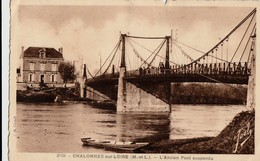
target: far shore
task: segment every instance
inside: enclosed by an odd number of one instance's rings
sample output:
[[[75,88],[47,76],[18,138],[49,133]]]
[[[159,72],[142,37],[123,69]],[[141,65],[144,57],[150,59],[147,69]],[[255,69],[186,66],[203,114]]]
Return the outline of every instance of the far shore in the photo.
[[[195,105],[204,104],[210,104],[225,105],[246,104],[247,86],[240,86],[236,85],[230,86],[225,86],[221,84],[199,83],[176,83],[172,85],[172,91],[174,91],[171,97],[171,104],[197,104]],[[89,99],[80,97],[79,88],[72,84],[67,87],[51,87],[44,90],[37,88],[17,90],[17,102],[77,102],[92,101]]]

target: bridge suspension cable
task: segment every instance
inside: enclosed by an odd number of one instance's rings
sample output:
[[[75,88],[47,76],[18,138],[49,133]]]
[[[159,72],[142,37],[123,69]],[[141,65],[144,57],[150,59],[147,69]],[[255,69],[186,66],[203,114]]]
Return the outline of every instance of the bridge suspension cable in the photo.
[[[174,40],[173,44],[174,42],[175,44],[178,43],[183,45],[198,52],[204,54],[206,53],[202,51],[188,45],[177,40]]]
[[[200,50],[190,46],[177,40],[176,39],[173,43],[178,47],[179,46],[180,48],[180,45],[178,44],[180,44],[189,48],[193,50],[203,54],[204,56],[206,53]],[[223,56],[221,56],[221,58],[216,57],[216,56],[211,55],[207,55],[203,58],[204,60],[206,56],[214,58],[221,61],[229,63],[229,61],[223,59]],[[221,52],[223,55],[223,42],[221,45]],[[193,58],[192,61],[193,62],[195,62]],[[188,55],[187,52],[186,54]]]
[[[241,61],[244,54],[249,44],[250,40],[251,40],[253,35],[255,35],[254,31],[255,32],[256,23],[255,23],[252,31],[249,37],[248,38],[247,43],[246,41],[246,45],[239,60],[239,63]],[[254,44],[251,44],[251,48],[252,46]]]
[[[216,45],[206,53],[203,54],[203,55],[192,62],[183,66],[176,68],[173,70],[177,71],[183,68],[185,68],[191,65],[193,66],[195,62],[197,64],[201,59],[205,59],[205,57],[212,57],[212,65],[213,63],[213,58],[217,59],[215,60],[220,60],[226,62],[227,62],[230,64],[234,56],[232,57],[231,61],[223,60],[225,59],[219,58],[217,57],[219,52],[218,51],[219,45],[221,45],[221,49],[222,47],[225,40],[226,41],[228,42],[228,40],[231,34],[235,32],[236,28],[237,29],[244,23],[252,16],[244,34],[243,35],[242,39],[239,43],[238,47],[240,47],[242,43],[241,41],[244,40],[245,36],[249,29],[252,23],[253,17],[254,19],[256,10],[255,9],[241,21],[229,34]],[[246,49],[251,38],[254,30],[255,30],[255,23],[254,26],[247,42],[243,52],[239,60],[239,62],[241,61]],[[181,44],[183,44],[187,47],[194,49],[199,52],[202,53],[201,51],[191,47],[183,43]],[[196,73],[196,72],[194,73],[202,76],[207,77],[208,77],[201,73]],[[213,55],[213,54],[215,50],[216,55]],[[214,68],[216,67],[217,61],[216,62]],[[235,53],[239,50],[237,48]],[[223,50],[222,48],[221,51],[221,55]],[[220,81],[216,80],[214,81],[218,82]],[[228,66],[227,69],[231,67],[229,66]],[[251,52],[248,53],[251,54]],[[210,69],[212,67],[211,65]],[[211,80],[213,80],[212,77]],[[176,44],[176,41],[175,42]],[[251,48],[252,50],[252,47]],[[249,61],[249,58],[248,59]],[[225,69],[225,66],[224,67]]]
[[[163,41],[162,41],[160,45],[159,45],[157,49],[159,49],[159,50],[155,55],[154,52],[151,54],[154,54],[154,56],[148,65],[148,69],[154,61],[156,57],[159,53],[159,52],[164,44],[166,43],[166,40],[165,40]],[[159,48],[160,46],[160,50]]]
[[[139,46],[143,48],[153,54],[154,54],[154,52],[145,47],[132,39],[130,39],[130,40]],[[174,62],[170,60],[168,61],[171,63],[176,65],[180,65],[179,64]],[[165,60],[167,59],[157,54],[156,56],[162,58],[164,60]],[[163,44],[166,42],[162,41]],[[164,36],[164,38],[165,38],[165,37]],[[160,45],[159,44],[159,46],[160,46]]]
[[[94,77],[91,73],[87,67],[87,70],[88,74],[92,77],[90,78],[94,78]]]
[[[186,56],[191,62],[195,60],[191,58],[181,47],[182,46],[180,46],[176,43],[173,42],[177,48],[179,48],[184,56]]]
[[[236,50],[231,59],[230,61],[231,63],[233,59],[237,53],[237,52],[243,41],[247,33],[247,32],[249,29],[254,18],[255,14],[253,14],[253,15],[246,29],[246,30],[243,35]],[[250,36],[252,34],[251,32]],[[255,25],[254,26],[255,28]]]
[[[252,50],[254,49],[255,45],[256,44],[252,43],[250,49],[249,56],[248,54],[247,62],[251,61],[249,60],[251,56]],[[255,28],[255,32],[253,36],[257,35],[256,34],[256,30]]]
[[[113,54],[113,56],[111,60],[107,69],[108,69],[111,64],[111,63],[113,60],[114,56],[116,53],[117,49],[118,49],[120,44],[122,40],[121,37],[120,39],[109,55],[106,59],[104,63],[102,65],[98,71],[94,76],[95,77],[96,77],[106,63],[111,55]]]
[[[158,56],[158,54],[162,48],[166,41],[167,40],[164,41],[158,46],[159,48],[157,52],[156,53],[152,52],[146,60],[146,61],[154,54],[156,56]],[[140,69],[138,68],[141,68],[143,66],[144,62],[134,71],[133,75],[134,74]],[[156,48],[155,52],[157,50]],[[149,67],[148,65],[147,69]]]
[[[205,54],[194,60],[195,61],[188,64],[186,65],[189,65],[195,62],[196,62],[204,57],[209,55],[211,52],[215,50],[215,48],[216,48],[227,39],[228,39],[230,35],[234,33],[243,23],[249,19],[252,15],[256,13],[256,8],[254,9],[241,21],[240,22],[237,26],[230,31],[223,39],[218,42],[220,43],[218,43],[207,52]]]
[[[166,40],[163,40],[154,51],[147,50],[151,53],[149,56],[145,61],[140,55],[139,53],[137,56],[139,58],[141,58],[141,61],[148,65],[148,67],[153,66],[150,64],[152,64],[156,56],[157,56],[161,49],[164,44],[165,44]],[[127,39],[127,40],[133,49],[134,49],[134,47],[131,41],[135,42],[137,44],[143,48],[146,49],[148,49],[142,46],[138,43],[131,39]],[[154,56],[149,63],[147,62],[152,55],[154,55]]]
[[[141,39],[165,39],[165,37],[148,37],[134,36],[126,35],[126,37],[134,38]]]
[[[134,47],[132,43],[131,44],[131,40],[130,42],[128,38],[126,40],[132,48],[134,53],[137,57],[138,58],[143,62],[146,64],[148,64],[148,63],[137,51]]]
[[[117,46],[112,58],[110,62],[109,63],[109,64],[105,70],[102,75],[104,75],[107,71],[111,65],[113,60],[114,60],[115,56],[122,41],[119,41],[119,44]]]

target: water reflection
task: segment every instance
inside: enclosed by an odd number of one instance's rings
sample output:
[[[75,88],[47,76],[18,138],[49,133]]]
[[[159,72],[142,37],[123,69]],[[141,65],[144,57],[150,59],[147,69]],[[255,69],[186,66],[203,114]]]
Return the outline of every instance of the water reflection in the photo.
[[[170,131],[169,126],[170,124],[169,113],[131,113],[127,114],[117,114],[116,117],[116,124],[118,133],[117,134],[117,140],[124,141],[129,141],[129,139],[133,141],[154,141],[164,139],[169,139]]]
[[[101,140],[104,139],[122,141],[147,141],[151,142],[163,139],[170,139],[194,137],[209,136],[215,136],[228,124],[235,114],[245,109],[243,106],[201,106],[173,105],[172,113],[117,113],[113,111],[105,110],[94,108],[88,105],[78,104],[25,104],[19,103],[17,106],[17,150],[23,152],[65,152],[69,153],[92,152],[108,152],[101,149],[97,149],[90,147],[82,146],[80,139],[82,137],[90,137]]]
[[[172,105],[172,112],[170,116],[171,123],[170,128],[171,126],[170,135],[170,139],[178,139],[209,136],[214,136],[218,135],[223,128],[228,125],[228,124],[233,118],[236,114],[246,109],[243,105],[201,105]]]

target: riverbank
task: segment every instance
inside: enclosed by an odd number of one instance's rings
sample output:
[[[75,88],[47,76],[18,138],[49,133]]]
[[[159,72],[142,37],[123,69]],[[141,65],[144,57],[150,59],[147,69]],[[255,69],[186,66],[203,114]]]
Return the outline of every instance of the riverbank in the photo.
[[[228,85],[220,83],[174,83],[172,84],[172,88],[171,103],[174,104],[234,104],[244,104],[246,103],[247,95],[247,85],[229,84]]]
[[[17,90],[17,102],[47,102],[45,103],[52,102],[84,102],[89,101],[89,99],[80,97],[75,90],[75,88],[66,88],[61,87],[57,88],[51,88],[43,90],[36,90],[32,89],[28,90]]]
[[[163,140],[158,142],[152,143],[148,146],[138,150],[139,153],[180,153],[185,154],[183,153],[196,154],[254,154],[255,147],[254,142],[255,134],[254,136],[255,128],[255,111],[245,111],[236,115],[230,123],[222,130],[218,136],[214,137],[207,137],[186,139],[170,140]]]

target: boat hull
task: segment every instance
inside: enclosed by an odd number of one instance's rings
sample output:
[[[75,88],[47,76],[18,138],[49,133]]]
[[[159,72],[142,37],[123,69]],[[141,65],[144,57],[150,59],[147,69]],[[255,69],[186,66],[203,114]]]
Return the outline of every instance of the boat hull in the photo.
[[[116,142],[104,141],[102,142],[89,139],[82,138],[81,140],[83,143],[83,145],[87,146],[91,146],[99,148],[109,149],[110,150],[127,151],[134,151],[140,148],[148,145],[150,143],[138,143],[126,142],[122,142],[118,143]]]

